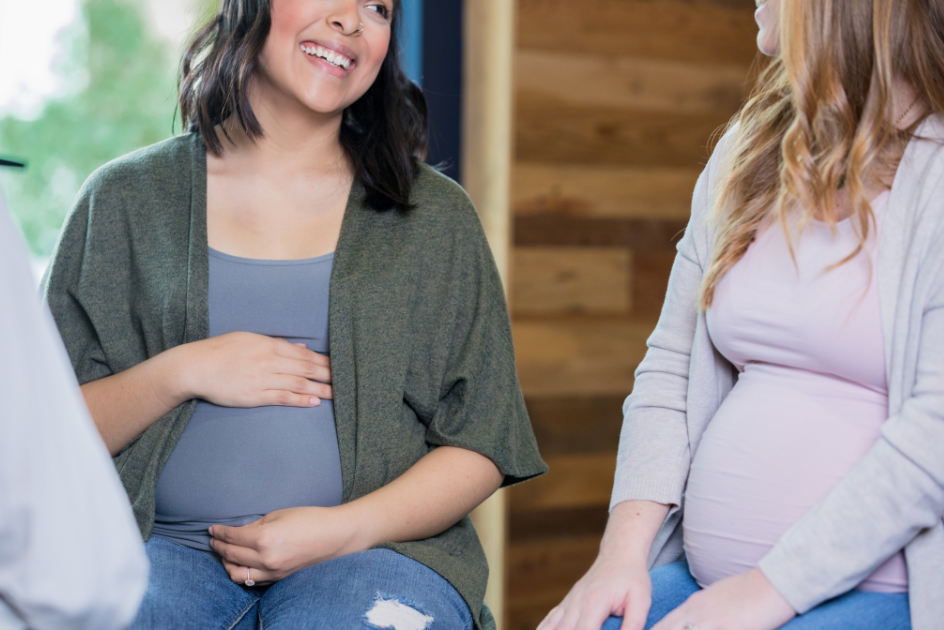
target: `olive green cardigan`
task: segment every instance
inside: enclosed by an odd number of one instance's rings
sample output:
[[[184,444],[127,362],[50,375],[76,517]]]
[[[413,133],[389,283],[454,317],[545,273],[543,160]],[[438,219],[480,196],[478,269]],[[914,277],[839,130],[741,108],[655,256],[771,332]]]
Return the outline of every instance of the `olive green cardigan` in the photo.
[[[425,165],[414,182],[411,212],[377,212],[363,204],[363,188],[355,183],[344,217],[330,285],[329,324],[337,432],[343,477],[343,502],[352,501],[390,483],[435,447],[447,444],[487,455],[505,475],[505,486],[547,471],[537,449],[517,379],[510,326],[502,286],[475,209],[461,187]],[[206,211],[206,149],[198,135],[182,135],[111,162],[90,176],[68,218],[45,282],[46,296],[81,384],[123,371],[177,345],[208,337],[208,253]],[[451,583],[467,602],[479,629],[495,625],[483,602],[488,573],[485,557],[469,517],[439,535],[422,541],[383,545],[429,566]],[[131,501],[144,540],[149,539],[154,522],[156,481],[197,405],[193,399],[159,419],[114,459]]]

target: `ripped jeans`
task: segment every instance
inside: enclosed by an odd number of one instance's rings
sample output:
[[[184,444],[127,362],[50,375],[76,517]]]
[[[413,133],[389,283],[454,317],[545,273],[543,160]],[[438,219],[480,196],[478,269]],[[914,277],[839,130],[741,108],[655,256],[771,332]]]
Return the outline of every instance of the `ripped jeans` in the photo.
[[[234,583],[219,562],[207,554],[153,537],[145,546],[151,566],[148,590],[131,630],[336,630],[359,629],[419,630],[473,629],[470,610],[459,594],[446,580],[424,565],[390,550],[376,549],[348,555],[303,569],[269,587],[250,588]]]

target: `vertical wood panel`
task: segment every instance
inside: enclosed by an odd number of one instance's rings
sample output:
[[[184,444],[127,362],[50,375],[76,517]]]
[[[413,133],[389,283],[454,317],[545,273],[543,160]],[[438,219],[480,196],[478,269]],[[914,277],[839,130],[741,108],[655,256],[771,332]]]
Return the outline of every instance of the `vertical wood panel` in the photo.
[[[515,7],[512,0],[464,0],[464,76],[462,180],[479,212],[500,273],[507,289],[510,243],[510,184],[512,129],[512,68],[510,63],[494,63],[496,59],[511,59],[514,52]],[[507,520],[506,497],[500,490],[475,511],[472,516],[490,565],[490,576],[485,601],[495,617],[499,630],[505,626]]]

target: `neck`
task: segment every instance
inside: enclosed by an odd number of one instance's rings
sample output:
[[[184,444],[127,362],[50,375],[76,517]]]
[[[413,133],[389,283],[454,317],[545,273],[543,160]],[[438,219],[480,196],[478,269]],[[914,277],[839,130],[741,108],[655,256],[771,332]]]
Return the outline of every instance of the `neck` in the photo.
[[[346,173],[350,171],[350,166],[339,139],[344,112],[328,114],[314,112],[299,101],[276,90],[259,88],[250,90],[250,102],[254,113],[263,131],[263,137],[252,139],[246,134],[234,116],[222,124],[231,140],[223,139],[225,151],[224,156],[235,161],[252,163],[253,170],[258,173],[270,173],[278,178],[299,175],[313,175]]]

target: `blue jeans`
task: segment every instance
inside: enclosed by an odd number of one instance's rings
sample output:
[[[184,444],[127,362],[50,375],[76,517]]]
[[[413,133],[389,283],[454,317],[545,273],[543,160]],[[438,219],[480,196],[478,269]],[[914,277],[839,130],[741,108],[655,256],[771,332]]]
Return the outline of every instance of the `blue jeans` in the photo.
[[[803,615],[795,618],[783,626],[781,630],[911,630],[910,612],[907,594],[888,594],[853,590],[837,598],[827,601]],[[648,630],[670,612],[679,606],[700,588],[690,574],[685,560],[658,568],[650,572],[653,589],[653,600],[645,628]],[[613,617],[603,624],[602,630],[619,630],[622,619]]]
[[[434,630],[473,629],[470,610],[459,594],[446,580],[422,564],[390,550],[378,549],[352,554],[305,568],[268,587],[249,588],[233,582],[220,563],[208,554],[152,537],[145,545],[151,565],[149,585],[139,612],[130,630],[341,630],[351,628],[413,627]],[[403,619],[412,620],[412,625],[404,625]]]

